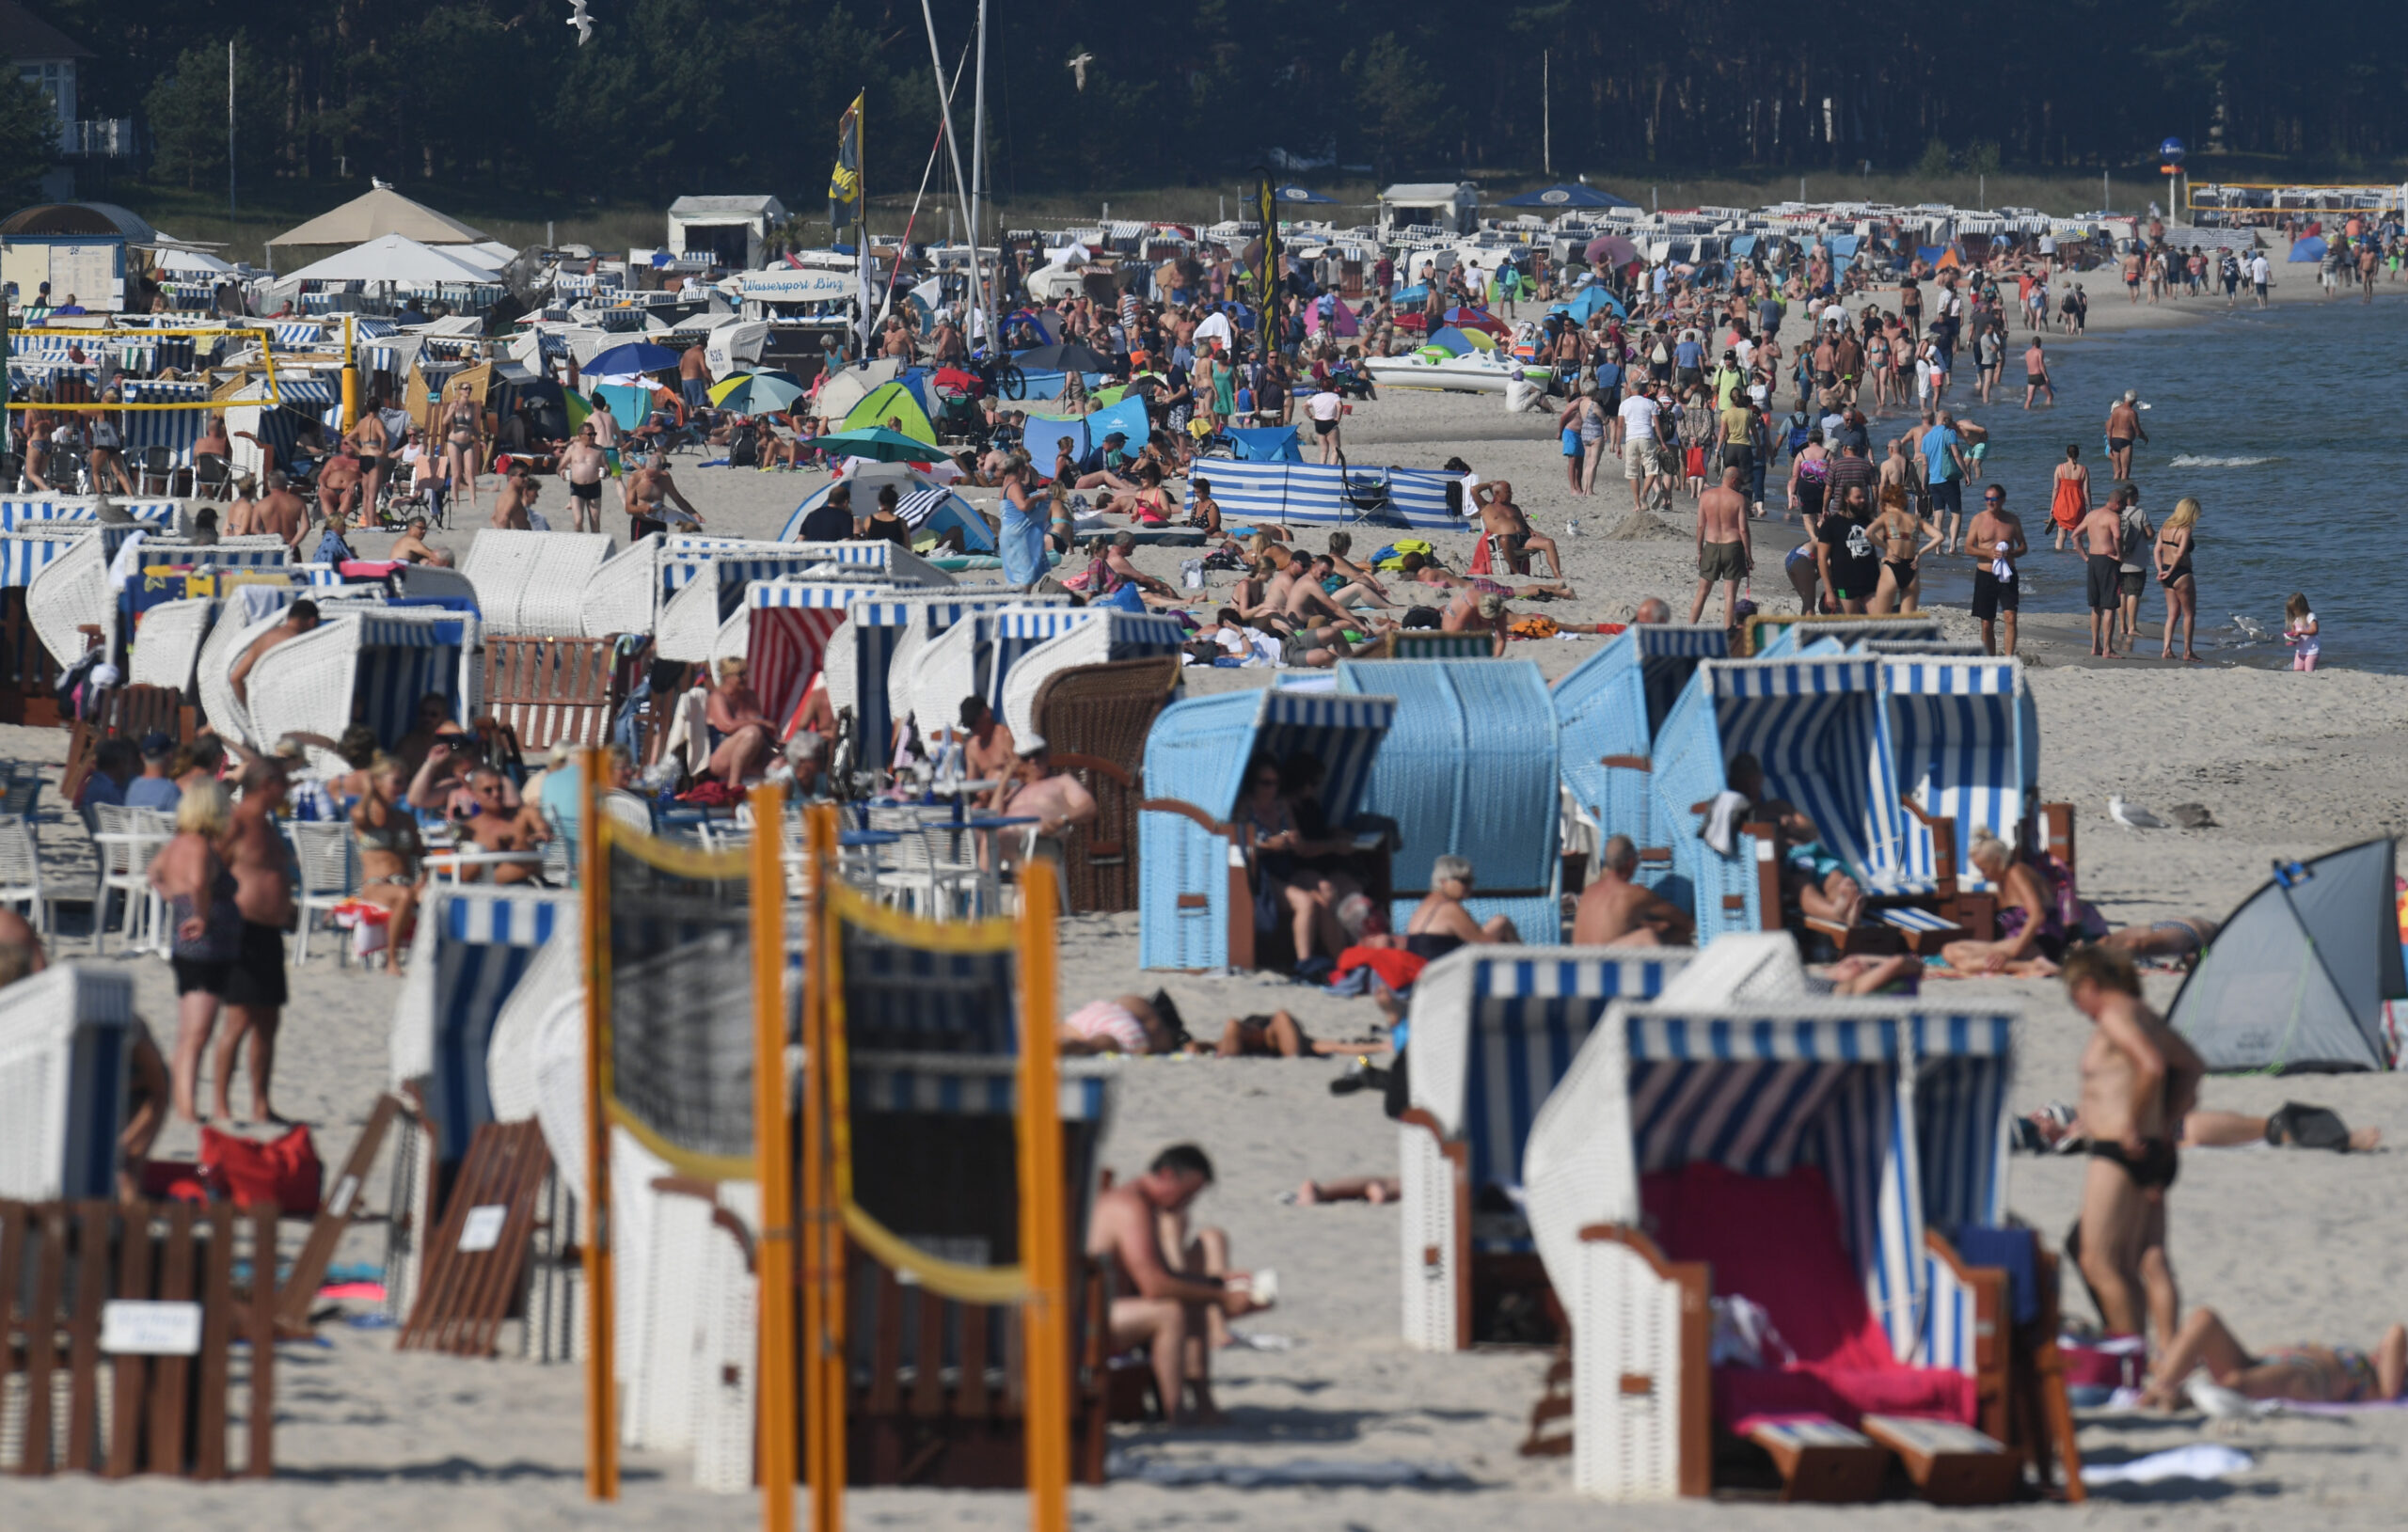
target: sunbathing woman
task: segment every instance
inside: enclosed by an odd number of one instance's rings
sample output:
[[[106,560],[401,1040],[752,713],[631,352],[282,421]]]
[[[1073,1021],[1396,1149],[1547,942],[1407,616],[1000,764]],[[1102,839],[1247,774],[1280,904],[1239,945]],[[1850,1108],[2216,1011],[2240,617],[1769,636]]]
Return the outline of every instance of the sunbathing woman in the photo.
[[[1782,857],[1782,879],[1784,888],[1806,918],[1846,927],[1856,924],[1864,898],[1862,888],[1842,862],[1824,846],[1812,818],[1787,803],[1769,803],[1785,846]]]
[[[2146,1409],[2176,1409],[2185,1380],[2202,1366],[2214,1382],[2250,1398],[2342,1404],[2387,1402],[2400,1398],[2408,1379],[2408,1327],[2394,1323],[2370,1353],[2352,1348],[2300,1343],[2253,1357],[2211,1308],[2201,1306],[2189,1315],[2160,1359],[2140,1401]]]
[[[407,769],[398,756],[377,751],[365,773],[367,789],[350,815],[359,855],[362,878],[356,895],[391,912],[388,935],[388,966],[398,967],[390,956],[406,950],[411,940],[415,908],[424,886],[423,851],[416,817],[404,801]]]
[[[1250,842],[1260,886],[1258,908],[1267,904],[1272,911],[1284,909],[1291,917],[1294,953],[1298,962],[1314,956],[1317,948],[1333,960],[1349,945],[1330,901],[1321,891],[1317,874],[1308,881],[1295,881],[1294,861],[1306,844],[1290,805],[1282,797],[1278,765],[1266,756],[1257,758],[1248,769],[1248,791],[1233,816],[1233,822],[1251,830]]]
[[[1965,940],[1948,943],[1942,950],[1943,962],[1958,975],[2010,974],[2021,977],[2048,977],[2057,973],[2067,949],[2067,932],[2054,891],[2036,867],[2015,859],[2008,845],[1986,829],[1975,829],[1969,845],[1969,861],[1999,889],[1998,941]]]

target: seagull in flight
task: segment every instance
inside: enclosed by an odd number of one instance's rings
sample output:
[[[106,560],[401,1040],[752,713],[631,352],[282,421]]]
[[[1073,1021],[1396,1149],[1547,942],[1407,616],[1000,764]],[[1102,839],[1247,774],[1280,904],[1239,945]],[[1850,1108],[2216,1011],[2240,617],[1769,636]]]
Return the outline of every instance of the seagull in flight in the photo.
[[[593,29],[593,22],[587,5],[587,0],[571,0],[571,14],[565,24],[578,31],[578,46],[582,47],[590,39]]]
[[[2109,813],[2114,821],[2130,829],[2148,829],[2169,828],[2164,820],[2144,807],[2129,803],[2118,795],[2110,795]]]
[[[1073,71],[1077,89],[1084,91],[1086,79],[1086,68],[1094,59],[1092,53],[1084,51],[1068,60],[1068,67]]]

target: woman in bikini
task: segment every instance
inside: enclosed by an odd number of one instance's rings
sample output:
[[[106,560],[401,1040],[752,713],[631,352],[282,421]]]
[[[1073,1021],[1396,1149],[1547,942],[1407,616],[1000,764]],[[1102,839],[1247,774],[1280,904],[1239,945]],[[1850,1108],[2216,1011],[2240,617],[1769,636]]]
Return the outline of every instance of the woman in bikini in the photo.
[[[481,411],[470,396],[468,385],[463,383],[455,386],[452,400],[443,413],[442,423],[445,434],[444,463],[448,479],[454,491],[465,495],[465,502],[471,513],[475,511],[476,477],[478,473]]]
[[[2195,620],[2195,578],[2192,561],[2195,546],[2195,528],[2202,508],[2194,498],[2183,498],[2159,531],[2154,552],[2157,574],[2166,597],[2166,619],[2161,658],[2172,658],[2171,646],[2177,622],[2181,624],[2184,644],[2182,658],[2187,662],[2198,661],[2194,646]]]
[[[1933,521],[1914,515],[1904,484],[1891,482],[1881,487],[1880,510],[1868,529],[1883,563],[1868,610],[1876,614],[1919,610],[1919,559],[1940,545],[1942,534]]]
[[[2066,461],[2055,468],[2051,514],[2055,529],[2054,546],[2058,552],[2066,549],[2067,537],[2073,533],[2091,508],[2090,481],[2087,467],[2079,462],[2079,445],[2069,443],[2066,449]]]
[[[2140,1401],[2144,1409],[2178,1409],[2185,1382],[2194,1370],[2204,1369],[2213,1382],[2251,1399],[2281,1399],[2331,1404],[2376,1404],[2399,1400],[2408,1389],[2408,1326],[2391,1324],[2371,1352],[2351,1348],[2301,1343],[2253,1356],[2212,1308],[2201,1306],[2191,1311],[2158,1361]]]
[[[1248,768],[1248,791],[1233,817],[1233,826],[1246,829],[1259,887],[1256,898],[1258,928],[1268,928],[1282,908],[1290,915],[1294,953],[1298,962],[1313,956],[1317,947],[1334,960],[1349,944],[1318,876],[1299,869],[1298,857],[1307,846],[1290,802],[1281,795],[1281,773],[1275,761],[1259,756]]]
[[[390,910],[388,947],[388,957],[408,948],[414,925],[414,913],[424,885],[423,848],[416,817],[404,803],[407,770],[400,757],[378,751],[367,768],[368,790],[352,811],[351,819],[363,874],[356,896]]]
[[[1793,465],[1787,486],[1790,510],[1800,513],[1801,519],[1810,526],[1821,515],[1830,474],[1830,457],[1820,427],[1809,431],[1805,446],[1793,455]]]

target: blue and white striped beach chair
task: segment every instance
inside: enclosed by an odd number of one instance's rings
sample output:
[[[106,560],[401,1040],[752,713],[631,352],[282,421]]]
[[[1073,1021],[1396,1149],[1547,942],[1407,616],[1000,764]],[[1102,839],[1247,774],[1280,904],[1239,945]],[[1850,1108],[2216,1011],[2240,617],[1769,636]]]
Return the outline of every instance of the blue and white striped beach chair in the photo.
[[[124,971],[61,963],[0,990],[0,1200],[37,1201],[115,1198],[119,1135],[128,1116],[129,1057],[137,1030],[132,976]]]
[[[1656,996],[1697,956],[1687,949],[1630,950],[1483,946],[1462,949],[1432,963],[1413,987],[1407,1031],[1410,1108],[1401,1121],[1402,1327],[1406,1342],[1423,1350],[1453,1350],[1472,1345],[1481,1314],[1519,1264],[1526,1287],[1532,1244],[1521,1207],[1524,1145],[1537,1113],[1573,1062],[1597,1019],[1617,996]]]
[[[1402,931],[1415,907],[1429,892],[1434,860],[1449,853],[1469,858],[1478,882],[1465,906],[1481,922],[1501,914],[1511,919],[1522,942],[1548,946],[1560,940],[1561,811],[1558,718],[1537,666],[1529,661],[1346,661],[1337,667],[1339,691],[1395,696],[1397,713],[1366,792],[1362,812],[1394,821],[1400,844],[1393,860],[1392,921]]]
[[[1760,1003],[1666,998],[1613,1003],[1540,1113],[1525,1152],[1530,1225],[1556,1295],[1572,1321],[1575,1487],[1618,1501],[1707,1493],[1710,1392],[1703,1331],[1710,1271],[1672,1266],[1641,1226],[1640,1177],[1705,1162],[1745,1177],[1782,1177],[1799,1165],[1818,1168],[1834,1199],[1844,1245],[1898,1361],[1975,1375],[1991,1433],[2004,1433],[2004,1349],[1977,1357],[1974,1338],[2004,1326],[2000,1282],[1963,1267],[1939,1232],[1966,1221],[1995,1221],[2004,1203],[2005,1090],[2015,1014],[1988,1005],[1945,1011],[1876,997]]]
[[[1700,660],[1728,656],[1728,632],[1709,625],[1640,624],[1630,627],[1553,684],[1550,693],[1561,731],[1561,780],[1575,801],[1599,827],[1600,838],[1625,834],[1640,848],[1640,882],[1658,887],[1671,876],[1670,828],[1648,787],[1656,736]],[[1677,890],[1665,895],[1683,905],[1688,902]]]
[[[1879,659],[1889,751],[1904,819],[1903,873],[1908,879],[1952,896],[1958,888],[1988,892],[1992,887],[1968,856],[1972,832],[1986,829],[2011,846],[2020,845],[2037,802],[2038,731],[2036,713],[2019,659],[2007,657],[1883,655]]]
[[[1280,762],[1300,753],[1319,760],[1324,771],[1320,801],[1331,827],[1354,824],[1397,706],[1392,698],[1260,689],[1175,702],[1156,718],[1147,738],[1144,762],[1146,797],[1139,814],[1140,957],[1142,967],[1196,971],[1253,968],[1257,916],[1247,866],[1248,838],[1232,821],[1246,786],[1246,768],[1259,755]]]
[[[356,722],[372,728],[381,748],[391,750],[415,727],[418,703],[429,694],[448,699],[452,720],[465,726],[475,721],[482,673],[476,662],[478,619],[450,612],[371,608],[330,612],[314,630],[279,644],[261,656],[247,680],[248,721],[252,735],[270,744],[287,733],[309,733],[333,740]],[[332,751],[309,746],[313,766],[330,773],[349,769]]]
[[[1744,628],[1749,641],[1742,657],[1768,658],[1802,653],[1823,641],[1833,641],[1852,652],[1868,641],[1933,641],[1942,639],[1940,618],[1930,613],[1900,613],[1896,614],[1762,614],[1749,619]]]
[[[1024,592],[1006,587],[958,586],[949,591],[900,592],[880,599],[906,608],[905,626],[890,668],[890,700],[895,719],[913,718],[924,737],[958,727],[959,704],[966,697],[982,694],[976,663],[979,651],[974,624],[954,639],[951,634],[970,616],[1013,607],[1069,607],[1069,593]]]

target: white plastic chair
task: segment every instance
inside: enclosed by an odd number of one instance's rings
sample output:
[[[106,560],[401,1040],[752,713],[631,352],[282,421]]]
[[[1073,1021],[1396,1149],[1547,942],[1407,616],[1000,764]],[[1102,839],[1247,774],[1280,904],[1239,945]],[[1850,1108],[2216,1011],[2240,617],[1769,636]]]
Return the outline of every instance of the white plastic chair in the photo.
[[[354,892],[358,879],[350,825],[340,821],[290,823],[285,829],[294,853],[297,873],[294,898],[300,916],[298,938],[292,952],[293,964],[306,964],[314,913],[328,914]],[[338,940],[338,963],[343,964],[345,943]]]
[[[53,927],[50,907],[55,899],[43,889],[39,849],[29,819],[22,814],[0,815],[0,904],[27,906],[27,918],[38,933],[47,938]]]
[[[98,877],[94,898],[93,936],[96,956],[105,951],[108,895],[119,892],[127,897],[123,932],[128,947],[143,951],[158,943],[164,923],[156,914],[162,902],[150,888],[147,877],[149,864],[173,834],[171,821],[162,832],[163,816],[156,811],[134,809],[121,805],[93,804],[95,829],[93,836]]]

